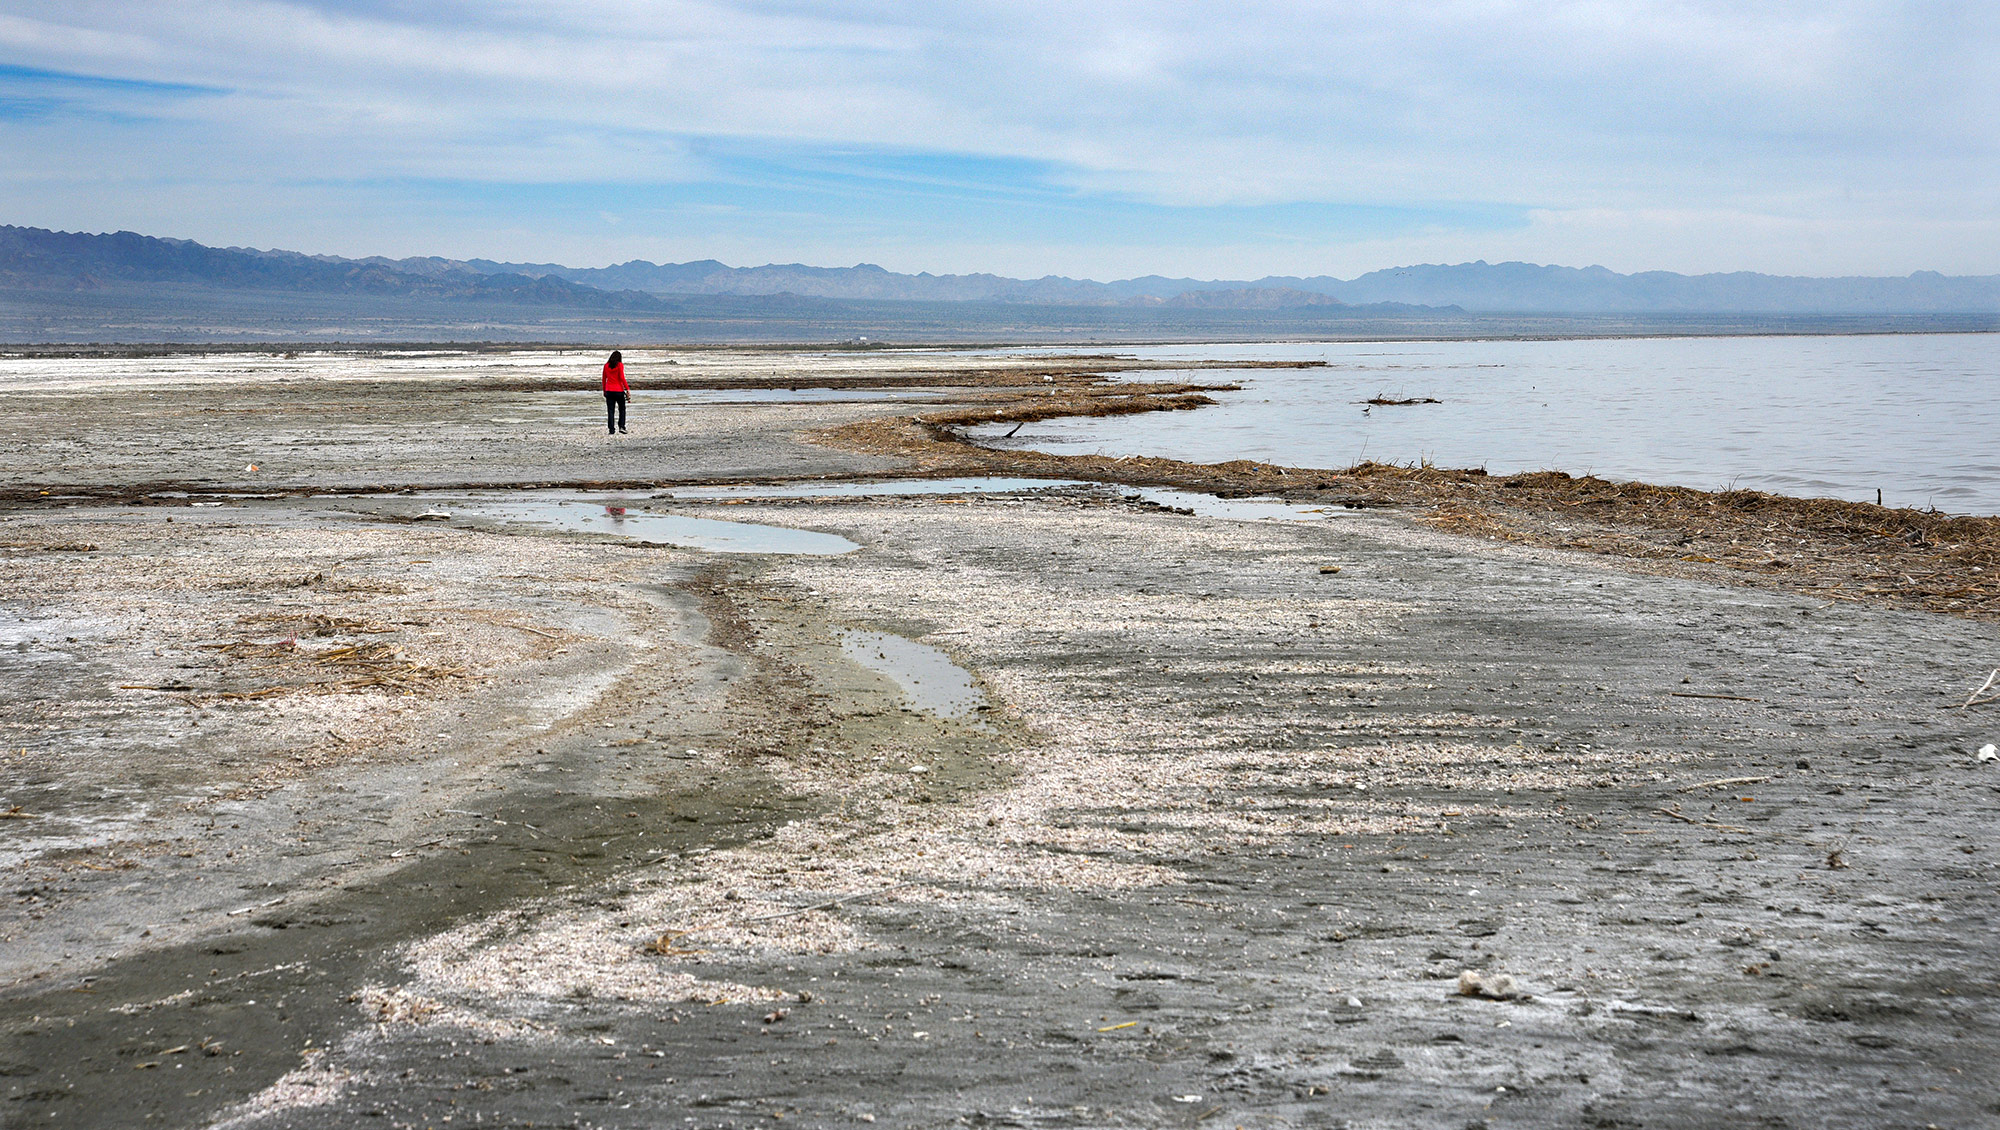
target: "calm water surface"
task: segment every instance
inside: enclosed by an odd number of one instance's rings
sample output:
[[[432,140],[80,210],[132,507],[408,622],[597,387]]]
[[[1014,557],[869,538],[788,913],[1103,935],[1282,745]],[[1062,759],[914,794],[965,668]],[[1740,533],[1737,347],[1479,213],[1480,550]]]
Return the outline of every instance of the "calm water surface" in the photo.
[[[1165,456],[1204,463],[1244,458],[1297,466],[1339,468],[1364,460],[1485,468],[1495,473],[1542,469],[1707,488],[1733,487],[1871,501],[1879,488],[1887,504],[1983,514],[2000,514],[2000,334],[1965,334],[1407,343],[1356,343],[1157,347],[1132,351],[1144,357],[1325,360],[1326,369],[1193,372],[1192,380],[1234,380],[1246,391],[1219,395],[1220,406],[1197,411],[1028,423],[1007,445],[1066,453]],[[1371,408],[1359,402],[1378,395],[1399,399],[1433,397],[1443,403]],[[1144,373],[1139,379],[1170,379],[1172,374]]]

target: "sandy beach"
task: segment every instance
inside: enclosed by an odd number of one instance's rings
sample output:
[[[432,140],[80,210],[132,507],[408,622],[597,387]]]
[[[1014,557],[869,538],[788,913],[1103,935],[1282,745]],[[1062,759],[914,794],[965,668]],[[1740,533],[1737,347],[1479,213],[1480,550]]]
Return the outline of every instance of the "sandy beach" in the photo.
[[[1452,472],[1211,466],[984,451],[953,429],[1046,414],[1200,409],[1202,367],[1181,363],[1156,386],[1101,384],[1113,357],[720,350],[628,353],[639,386],[629,437],[605,437],[598,394],[546,356],[510,375],[291,370],[282,356],[217,379],[218,362],[163,363],[148,378],[10,387],[0,410],[0,845],[10,884],[0,923],[0,1061],[6,1126],[1441,1126],[1979,1125],[1999,1115],[1991,827],[2000,813],[1993,707],[1963,706],[1993,666],[1990,531],[1929,518],[1541,479],[1510,486]],[[748,524],[775,552],[689,548],[711,521]],[[1284,499],[1295,521],[1233,516],[1216,496]],[[924,483],[1001,474],[1044,481],[979,492]]]

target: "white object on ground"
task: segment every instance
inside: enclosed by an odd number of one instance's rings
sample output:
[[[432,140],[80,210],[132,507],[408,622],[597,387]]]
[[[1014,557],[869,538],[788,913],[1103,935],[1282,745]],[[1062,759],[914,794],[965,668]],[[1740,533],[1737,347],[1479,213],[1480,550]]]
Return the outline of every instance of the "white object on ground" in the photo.
[[[1484,974],[1475,970],[1465,970],[1459,976],[1456,989],[1460,995],[1480,997],[1497,1000],[1510,1000],[1522,996],[1513,978],[1506,974]]]
[[[1983,746],[1977,751],[1976,758],[1977,762],[1985,762],[2000,759],[2000,747],[1990,743]]]

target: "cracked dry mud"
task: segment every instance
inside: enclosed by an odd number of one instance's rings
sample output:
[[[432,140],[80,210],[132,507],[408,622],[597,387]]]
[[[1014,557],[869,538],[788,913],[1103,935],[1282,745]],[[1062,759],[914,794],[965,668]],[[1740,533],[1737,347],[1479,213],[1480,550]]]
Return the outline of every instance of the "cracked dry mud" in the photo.
[[[492,523],[403,521],[433,504],[422,497],[17,509],[0,515],[4,810],[10,898],[0,925],[0,1061],[8,1126],[1300,1126],[1974,1126],[1998,1119],[1991,845],[2000,778],[1972,758],[1991,720],[1955,709],[1992,658],[1988,625],[1618,570],[1614,561],[1457,538],[1378,511],[1281,524],[1177,515],[1100,487],[1029,494],[631,505],[841,534],[863,548],[841,556],[710,555]],[[851,629],[898,634],[939,648],[975,677],[983,708],[950,718],[911,709],[893,681],[842,644]],[[825,409],[757,407],[764,428],[723,427],[727,444],[781,470]],[[698,421],[680,420],[660,458],[700,464]],[[1515,979],[1515,1000],[1460,995],[1464,971]]]

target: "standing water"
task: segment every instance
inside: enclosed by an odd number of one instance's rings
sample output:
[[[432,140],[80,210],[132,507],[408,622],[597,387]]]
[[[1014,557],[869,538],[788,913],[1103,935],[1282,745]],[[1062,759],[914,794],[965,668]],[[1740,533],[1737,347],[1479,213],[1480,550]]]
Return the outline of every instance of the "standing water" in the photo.
[[[1879,488],[1886,504],[1982,514],[2000,514],[2000,334],[1904,335],[1176,346],[1133,350],[1146,359],[1225,357],[1326,361],[1326,368],[1191,372],[1190,379],[1243,385],[1202,410],[1029,423],[1005,445],[1069,454],[1150,455],[1200,462],[1248,459],[1294,466],[1340,469],[1362,460],[1484,468],[1496,474],[1545,469],[1713,489],[1738,488],[1873,502]],[[1440,402],[1371,407],[1373,399],[1435,399]],[[998,446],[997,427],[972,433]]]

